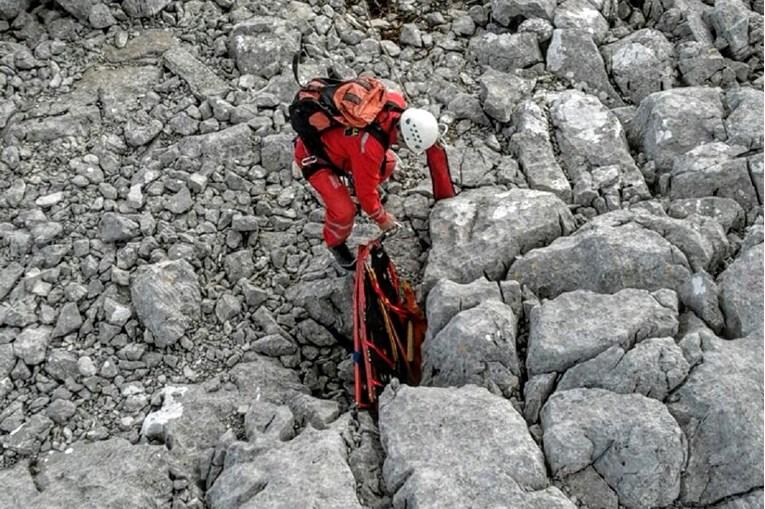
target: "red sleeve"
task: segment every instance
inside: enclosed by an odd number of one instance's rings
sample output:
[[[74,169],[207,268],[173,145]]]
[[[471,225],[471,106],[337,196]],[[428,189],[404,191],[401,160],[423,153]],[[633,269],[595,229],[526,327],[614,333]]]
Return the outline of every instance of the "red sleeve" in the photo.
[[[377,188],[381,181],[381,172],[385,157],[385,150],[377,139],[367,133],[359,135],[358,152],[351,159],[351,164],[355,190],[362,209],[372,220],[379,222],[383,220],[386,214],[382,206]]]

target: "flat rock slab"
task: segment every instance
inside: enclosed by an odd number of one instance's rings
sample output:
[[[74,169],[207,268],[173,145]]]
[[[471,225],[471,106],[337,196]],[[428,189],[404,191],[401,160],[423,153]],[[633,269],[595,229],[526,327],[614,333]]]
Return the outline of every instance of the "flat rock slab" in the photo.
[[[163,61],[170,71],[179,76],[188,83],[193,93],[201,98],[205,98],[209,96],[219,96],[225,94],[228,90],[228,85],[211,70],[187,51],[178,46],[170,49],[163,54]]]
[[[480,64],[488,66],[498,71],[507,72],[528,67],[544,60],[543,59],[535,34],[529,33],[504,34],[484,33],[471,39],[468,48],[468,55]]]
[[[606,104],[610,106],[622,106],[623,102],[618,94],[610,84],[603,59],[597,47],[590,34],[582,30],[574,29],[555,29],[546,56],[547,69],[559,77],[568,80],[575,86],[582,87],[589,93],[595,95]]]
[[[518,317],[522,313],[520,285],[514,281],[504,281],[496,282],[481,278],[470,283],[461,284],[445,279],[439,281],[428,294],[426,305],[428,328],[426,338],[434,337],[456,314],[472,308],[486,301],[493,300],[507,304]]]
[[[327,430],[317,431],[309,426],[295,439],[274,446],[247,461],[227,465],[207,494],[207,501],[212,509],[314,507],[333,509],[362,509],[356,494],[356,482],[348,462],[349,454],[348,447],[341,433],[342,429],[339,425]]]
[[[759,206],[759,191],[756,186],[750,161],[743,157],[736,157],[744,151],[744,147],[732,146],[718,141],[699,145],[674,159],[669,177],[662,187],[664,193],[672,199],[714,197],[729,198],[734,200],[748,213]]]
[[[567,477],[591,466],[617,496],[620,504],[628,508],[664,507],[675,501],[680,493],[681,474],[686,458],[686,443],[681,429],[662,403],[638,394],[617,394],[601,389],[574,389],[553,394],[542,409],[541,416],[545,454],[554,476],[566,483]],[[588,494],[576,493],[580,497]]]
[[[681,220],[667,217],[661,213],[654,213],[646,209],[635,208],[630,210],[620,210],[595,217],[583,230],[602,227],[623,227],[629,225],[635,225],[657,233],[681,251],[694,271],[706,270],[714,273],[729,254],[730,246],[724,231],[717,221],[703,216],[692,216]]]
[[[159,82],[163,72],[159,67],[151,65],[140,66],[136,65],[129,65],[115,69],[102,66],[98,66],[88,69],[77,83],[72,95],[73,100],[84,103],[101,101],[101,111],[106,119],[126,119],[129,112],[138,108],[140,99]]]
[[[705,270],[709,272],[716,271],[723,259],[729,255],[730,247],[724,231],[717,221],[703,216],[691,216],[682,220],[667,217],[662,211],[655,213],[647,209],[636,208],[611,212],[596,217],[571,236],[558,239],[546,247],[533,250],[518,259],[510,269],[507,277],[528,285],[539,297],[550,298],[568,290],[585,289],[606,293],[612,293],[624,288],[641,288],[651,290],[670,288],[679,292],[693,271]]]
[[[243,123],[218,131],[206,134],[186,137],[168,151],[176,158],[181,155],[191,158],[198,158],[203,161],[222,165],[226,167],[237,165],[255,164],[259,162],[259,153],[256,149],[256,143],[253,138],[252,130],[247,124]]]
[[[114,438],[106,441],[90,443],[76,443],[66,452],[41,455],[36,465],[40,472],[36,477],[35,482],[40,492],[29,490],[29,480],[15,468],[12,477],[16,479],[13,490],[15,503],[4,507],[96,507],[108,509],[116,509],[128,507],[162,508],[172,504],[173,484],[169,470],[169,453],[165,447],[145,445],[132,445],[126,439]]]
[[[179,44],[179,40],[175,36],[171,30],[146,30],[128,41],[124,48],[107,47],[104,54],[107,60],[111,62],[118,63],[146,58],[159,57],[168,50]]]
[[[530,376],[550,372],[562,372],[581,362],[591,359],[613,346],[618,346],[626,351],[644,339],[653,337],[674,336],[679,328],[676,296],[673,291],[662,290],[652,293],[645,290],[625,289],[613,294],[600,294],[582,290],[565,293],[532,309],[530,314],[527,367]]]
[[[424,277],[424,286],[428,289],[440,279],[445,278],[461,283],[471,282],[485,274],[492,278],[502,278],[508,267],[517,256],[535,247],[546,245],[559,236],[569,234],[573,229],[573,217],[564,203],[553,194],[539,191],[516,189],[505,191],[492,186],[464,192],[452,199],[438,202],[431,213],[430,222],[430,235],[433,245],[429,255]]]
[[[610,208],[616,208],[622,203],[650,198],[650,193],[643,177],[631,156],[625,133],[618,118],[594,96],[575,91],[565,91],[548,96],[551,120],[554,127],[563,166],[574,186],[574,196],[577,203],[588,206],[599,196],[608,197]]]
[[[137,316],[152,333],[156,344],[161,347],[174,344],[200,315],[201,296],[197,277],[192,266],[184,260],[173,260],[160,262],[142,267],[131,283],[131,299]]]
[[[719,277],[720,303],[725,316],[726,330],[733,337],[742,337],[763,330],[763,306],[759,297],[763,295],[763,244],[761,243],[740,253],[736,259]]]
[[[556,385],[557,392],[580,387],[585,388],[600,388],[621,394],[636,393],[662,401],[687,378],[690,367],[681,350],[672,337],[646,339],[639,342],[630,350],[626,350],[619,346],[613,346],[592,359],[581,363],[567,370]]]
[[[639,288],[651,291],[663,288],[679,289],[692,275],[686,256],[676,247],[658,233],[633,224],[628,224],[620,227],[605,226],[583,229],[571,236],[558,239],[546,247],[533,250],[516,260],[511,267],[507,277],[526,285],[540,298],[552,298],[562,293],[582,289],[603,293],[614,293],[626,288]]]
[[[739,230],[743,229],[746,219],[746,214],[743,208],[734,200],[729,198],[710,196],[711,197],[691,198],[681,198],[672,200],[667,211],[668,215],[675,218],[682,219],[694,214],[706,216],[714,218],[722,226],[727,234],[732,230]]]
[[[721,97],[720,89],[703,87],[687,87],[652,93],[641,102],[631,126],[632,135],[648,158],[654,161],[658,170],[670,170],[674,158],[701,144],[718,140],[724,140],[726,136],[723,120],[725,115]]]
[[[454,386],[458,387],[468,384],[472,384],[484,387],[494,394],[510,397],[519,389],[521,370],[517,352],[516,341],[518,318],[510,307],[494,300],[490,300],[470,309],[462,311],[452,318],[446,326],[436,335],[423,343],[422,385],[442,387]]]
[[[763,340],[761,330],[747,338],[730,341],[706,336],[702,344],[703,362],[692,371],[687,381],[668,398],[668,408],[684,431],[689,443],[689,460],[684,472],[681,500],[685,505],[708,505],[734,495],[743,494],[762,486],[763,457],[762,453],[763,441]]]
[[[510,147],[517,158],[526,178],[528,184],[531,189],[551,192],[567,203],[571,202],[572,196],[571,186],[567,177],[557,160],[550,137],[550,128],[546,113],[543,108],[530,99],[519,105],[513,116],[513,125],[515,130],[510,139]]]
[[[231,369],[230,374],[234,387],[211,387],[207,384],[168,386],[162,389],[162,406],[146,415],[140,433],[145,438],[165,444],[171,449],[173,457],[187,468],[192,470],[201,457],[218,443],[219,438],[231,427],[232,420],[240,418],[245,411],[256,411],[255,407],[266,405],[270,408],[280,407],[280,412],[289,415],[289,425],[284,428],[284,437],[291,438],[295,435],[294,422],[310,423],[317,428],[325,427],[327,420],[332,420],[338,415],[332,412],[337,403],[311,397],[309,389],[300,382],[297,372],[262,356],[256,356],[254,361],[238,364]],[[273,429],[279,428],[275,423]]]
[[[394,493],[393,506],[397,509],[408,507],[428,508],[459,507],[530,507],[571,508],[575,507],[558,489],[548,487],[544,457],[529,433],[525,422],[508,401],[474,385],[456,389],[398,386],[389,385],[381,396],[379,408],[381,441],[387,454],[383,468],[384,478],[389,490]]]
[[[42,142],[51,141],[66,136],[82,137],[88,135],[92,129],[101,124],[101,114],[99,108],[94,106],[83,107],[75,106],[69,111],[58,116],[32,118],[10,125],[10,133],[18,138],[33,142]]]

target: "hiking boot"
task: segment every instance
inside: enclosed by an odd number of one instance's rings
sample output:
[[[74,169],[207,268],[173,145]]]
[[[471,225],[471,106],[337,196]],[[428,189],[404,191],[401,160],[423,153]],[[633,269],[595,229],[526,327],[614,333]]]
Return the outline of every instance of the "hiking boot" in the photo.
[[[354,255],[353,255],[345,242],[336,247],[329,248],[335,259],[340,267],[348,271],[352,271],[355,269],[356,259]]]

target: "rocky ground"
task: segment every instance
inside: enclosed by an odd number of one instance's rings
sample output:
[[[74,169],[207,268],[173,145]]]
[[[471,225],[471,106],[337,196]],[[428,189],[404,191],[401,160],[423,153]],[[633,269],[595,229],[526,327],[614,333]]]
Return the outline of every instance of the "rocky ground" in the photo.
[[[613,0],[371,1],[319,0],[0,0],[0,446],[0,507],[381,508],[507,507],[528,508],[763,507],[763,0]],[[387,206],[408,228],[386,245],[399,268],[416,282],[429,319],[422,387],[390,384],[375,417],[350,406],[350,277],[337,270],[321,243],[322,208],[291,165],[292,133],[284,116],[296,88],[288,62],[303,47],[303,78],[332,69],[346,77],[368,70],[401,85],[413,104],[429,109],[448,125],[449,156],[460,196],[434,205],[424,161],[400,150],[404,163],[388,186]],[[353,241],[374,236],[376,228],[360,217]]]

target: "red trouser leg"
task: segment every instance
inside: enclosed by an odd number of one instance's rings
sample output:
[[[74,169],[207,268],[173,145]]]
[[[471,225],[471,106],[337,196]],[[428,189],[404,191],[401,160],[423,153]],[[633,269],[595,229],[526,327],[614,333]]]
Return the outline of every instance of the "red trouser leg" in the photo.
[[[330,169],[322,169],[313,174],[308,180],[314,189],[319,193],[325,206],[325,220],[323,232],[324,239],[328,247],[334,247],[343,243],[351,234],[357,209],[351,198],[347,188]]]

